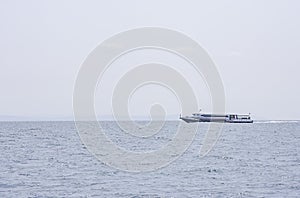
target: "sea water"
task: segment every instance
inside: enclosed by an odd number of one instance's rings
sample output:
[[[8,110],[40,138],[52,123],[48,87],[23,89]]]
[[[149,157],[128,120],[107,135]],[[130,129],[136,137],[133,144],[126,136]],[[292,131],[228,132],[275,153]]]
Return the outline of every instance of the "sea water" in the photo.
[[[0,122],[0,197],[300,197],[300,122],[294,121],[263,121],[252,124],[225,124],[218,141],[209,153],[203,157],[199,157],[199,152],[209,124],[205,123],[200,124],[194,140],[186,152],[175,161],[167,166],[154,171],[133,173],[115,169],[98,160],[87,149],[80,139],[74,122]],[[141,152],[158,149],[170,141],[176,132],[179,122],[169,120],[157,134],[149,138],[140,138],[129,136],[114,122],[102,122],[101,124],[106,130],[107,136],[116,144],[127,149]]]

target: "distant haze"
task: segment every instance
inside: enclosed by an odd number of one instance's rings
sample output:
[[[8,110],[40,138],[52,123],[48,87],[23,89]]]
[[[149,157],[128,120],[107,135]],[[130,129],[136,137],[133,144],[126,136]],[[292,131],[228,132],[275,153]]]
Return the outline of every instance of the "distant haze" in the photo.
[[[75,80],[81,64],[87,56],[99,43],[117,33],[134,28],[149,26],[169,28],[183,33],[198,42],[202,47],[206,49],[216,64],[224,84],[226,97],[226,111],[230,113],[252,113],[254,119],[285,120],[300,120],[299,102],[300,98],[300,55],[300,1],[283,1],[186,1],[115,1],[27,1],[1,1],[0,6],[0,92],[0,120],[72,120],[73,115],[72,104],[72,97]],[[182,69],[184,63],[169,54],[164,54],[154,50],[146,50],[142,52],[136,52],[121,59],[114,64],[115,69],[109,70],[104,83],[106,92],[96,91],[96,111],[100,118],[107,119],[111,118],[111,110],[108,105],[111,88],[125,70],[137,62],[155,60],[172,64],[189,79],[197,94],[201,108],[208,113],[211,109],[209,94],[203,79],[193,76],[193,72]],[[149,114],[149,108],[154,101],[153,96],[167,107],[168,119],[176,119],[181,110],[175,97],[166,90],[153,86],[148,89],[142,90],[136,92],[129,103],[130,111],[135,118],[146,118]],[[116,69],[123,65],[123,71]]]

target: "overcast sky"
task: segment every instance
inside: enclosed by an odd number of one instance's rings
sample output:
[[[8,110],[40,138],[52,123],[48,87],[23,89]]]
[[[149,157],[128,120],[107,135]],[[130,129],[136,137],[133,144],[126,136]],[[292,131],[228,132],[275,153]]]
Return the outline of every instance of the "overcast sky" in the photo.
[[[251,112],[254,118],[261,119],[300,119],[300,76],[300,2],[295,0],[269,1],[176,1],[172,0],[166,1],[72,1],[25,1],[3,0],[0,4],[0,111],[0,116],[19,116],[37,119],[43,117],[55,118],[59,117],[72,116],[72,99],[74,83],[81,64],[92,49],[104,40],[115,34],[129,29],[148,26],[164,27],[182,32],[198,42],[202,47],[206,49],[216,64],[224,84],[226,96],[226,107],[228,112],[245,113]],[[143,105],[143,101],[155,93],[155,87],[148,87],[149,95],[136,93],[135,103],[131,103],[132,111],[137,114],[147,113],[146,109],[134,108],[135,104]],[[170,114],[177,114],[179,110],[175,102],[169,102]],[[173,101],[172,94],[166,92],[160,100]],[[105,115],[110,113],[109,109],[97,110],[97,113]],[[210,110],[205,100],[202,105],[204,110]],[[154,58],[158,52],[149,51]],[[154,101],[148,100],[143,106]],[[136,56],[145,56],[146,52],[142,55],[137,53]],[[133,55],[130,60],[135,60]]]

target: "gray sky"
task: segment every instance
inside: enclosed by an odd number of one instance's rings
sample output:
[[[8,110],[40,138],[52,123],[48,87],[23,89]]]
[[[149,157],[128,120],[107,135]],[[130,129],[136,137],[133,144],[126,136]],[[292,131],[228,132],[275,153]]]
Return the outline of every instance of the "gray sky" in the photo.
[[[218,68],[225,87],[227,112],[246,113],[251,112],[256,119],[300,119],[299,103],[300,99],[300,80],[299,76],[300,72],[300,5],[299,1],[194,1],[104,1],[39,1],[6,1],[0,2],[0,57],[0,115],[29,117],[35,119],[43,117],[54,118],[67,116],[72,116],[72,96],[75,79],[81,64],[92,49],[104,40],[115,34],[129,29],[147,26],[155,26],[168,28],[182,32],[195,40],[208,51]],[[147,108],[152,101],[150,97],[157,91],[154,87],[150,87],[147,93],[137,93],[130,106],[133,114],[147,114]],[[170,114],[175,114],[179,112],[178,105],[170,93],[166,93],[158,100],[165,101],[174,101],[169,103]],[[135,57],[146,58],[148,53],[159,59],[157,52],[146,51],[142,54],[135,53]],[[109,109],[101,109],[102,100],[98,99],[99,107],[96,112],[105,115],[110,113]],[[202,99],[203,110],[210,110],[208,99]],[[205,86],[200,85],[205,88],[197,90],[202,98],[206,98]],[[186,72],[187,76],[193,79],[193,75]],[[136,60],[133,55],[128,62]],[[134,104],[139,104],[142,108],[136,108]],[[107,84],[111,84],[108,77]],[[194,81],[195,87],[199,85]]]

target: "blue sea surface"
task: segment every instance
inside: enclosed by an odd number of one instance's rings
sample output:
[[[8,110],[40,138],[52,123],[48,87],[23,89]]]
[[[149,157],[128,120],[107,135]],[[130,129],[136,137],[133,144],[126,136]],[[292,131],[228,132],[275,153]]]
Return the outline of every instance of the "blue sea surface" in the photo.
[[[80,140],[74,122],[0,122],[0,197],[300,197],[300,122],[294,121],[263,121],[252,124],[224,124],[222,133],[215,147],[203,158],[199,157],[199,152],[209,124],[205,123],[199,125],[198,133],[191,145],[181,157],[166,167],[149,172],[132,173],[115,169],[103,163],[94,157]],[[157,149],[172,139],[177,129],[178,121],[168,121],[158,134],[148,139],[143,138],[139,141],[130,139],[118,126],[115,122],[103,122],[102,124],[109,132],[108,137],[118,145],[127,149],[143,151]]]

